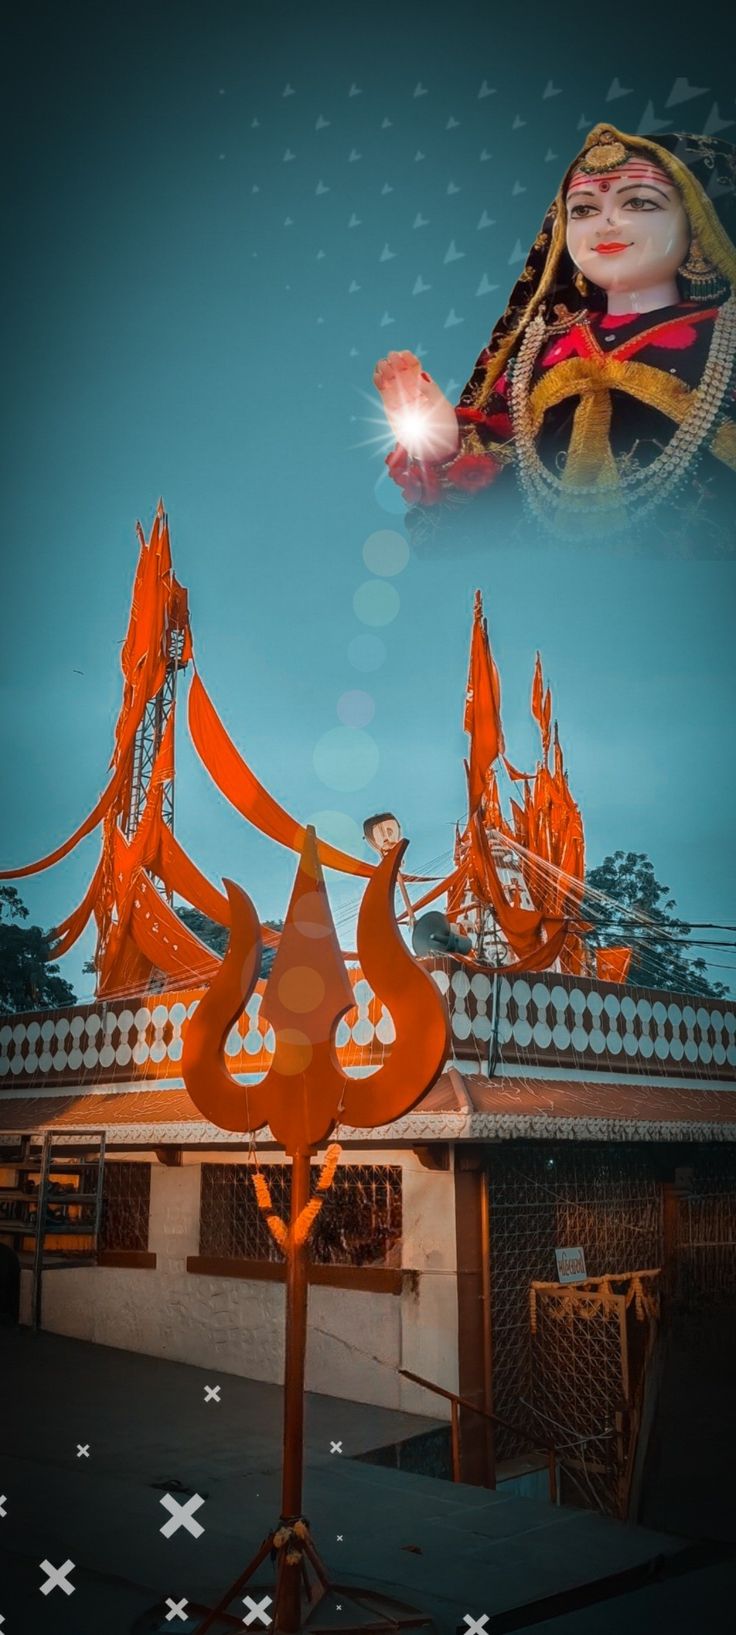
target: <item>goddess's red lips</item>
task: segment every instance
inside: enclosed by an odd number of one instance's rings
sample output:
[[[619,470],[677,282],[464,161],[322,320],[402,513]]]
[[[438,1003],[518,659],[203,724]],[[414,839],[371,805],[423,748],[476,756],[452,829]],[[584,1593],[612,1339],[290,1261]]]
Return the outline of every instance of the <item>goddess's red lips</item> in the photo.
[[[595,252],[601,254],[618,253],[630,247],[630,245],[625,243],[609,242],[611,243],[602,243],[595,246]]]

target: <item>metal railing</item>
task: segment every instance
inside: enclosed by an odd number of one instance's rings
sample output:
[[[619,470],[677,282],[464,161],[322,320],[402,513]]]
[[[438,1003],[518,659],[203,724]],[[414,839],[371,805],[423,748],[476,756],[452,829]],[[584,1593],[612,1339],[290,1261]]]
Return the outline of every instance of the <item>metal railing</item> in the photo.
[[[479,1407],[457,1393],[452,1392],[404,1368],[397,1370],[401,1376],[450,1401],[451,1407],[451,1452],[452,1478],[454,1482],[462,1481],[459,1415],[460,1407],[493,1425],[502,1426],[524,1440],[528,1438],[528,1430],[512,1423],[503,1417]],[[554,1443],[541,1444],[547,1458],[549,1493],[550,1502],[555,1505],[558,1501],[557,1463],[558,1451]],[[492,1467],[487,1485],[494,1491],[496,1487],[495,1468]]]

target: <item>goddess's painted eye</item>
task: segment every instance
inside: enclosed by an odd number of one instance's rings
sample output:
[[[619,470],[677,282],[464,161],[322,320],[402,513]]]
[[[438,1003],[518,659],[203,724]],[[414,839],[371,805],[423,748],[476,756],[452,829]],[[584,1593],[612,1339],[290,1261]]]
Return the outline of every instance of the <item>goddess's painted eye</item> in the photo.
[[[625,202],[625,207],[637,212],[656,210],[661,209],[660,203],[646,196],[633,196]]]
[[[596,206],[589,204],[574,204],[569,209],[569,217],[575,219],[582,219],[596,212]]]

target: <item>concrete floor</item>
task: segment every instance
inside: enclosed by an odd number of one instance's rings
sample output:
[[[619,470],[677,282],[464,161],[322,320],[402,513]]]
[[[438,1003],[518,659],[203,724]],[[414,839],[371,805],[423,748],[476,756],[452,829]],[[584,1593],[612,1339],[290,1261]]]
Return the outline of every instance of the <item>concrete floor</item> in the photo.
[[[133,1630],[190,1630],[195,1626],[174,1613],[153,1625],[143,1617],[157,1602],[214,1601],[244,1566],[279,1515],[281,1398],[277,1387],[23,1329],[0,1330],[0,1508],[0,1627],[3,1635],[130,1635]],[[332,1576],[389,1593],[431,1615],[437,1635],[453,1635],[487,1614],[486,1630],[545,1628],[557,1635],[610,1635],[624,1626],[630,1635],[665,1627],[678,1635],[698,1626],[710,1635],[729,1627],[712,1612],[685,1625],[673,1621],[689,1602],[692,1610],[716,1596],[731,1598],[730,1562],[541,1623],[531,1604],[585,1582],[623,1573],[661,1557],[673,1565],[684,1541],[576,1511],[366,1464],[354,1456],[433,1427],[439,1422],[313,1394],[307,1396],[304,1507],[317,1547]],[[190,1493],[204,1498],[196,1518],[205,1530],[196,1540],[183,1527],[167,1540],[160,1530],[170,1516],[160,1501],[167,1490],[183,1504]],[[70,1559],[74,1594],[40,1594],[45,1559],[57,1568]],[[332,1615],[330,1627],[348,1629],[354,1623],[345,1602]],[[205,1402],[205,1386],[220,1385],[220,1402]],[[274,1585],[262,1570],[259,1597]]]
[[[645,1526],[736,1544],[736,1401],[733,1393],[736,1376],[736,1327],[733,1310],[726,1307],[717,1310],[677,1312],[669,1324],[656,1417],[648,1453],[640,1517]]]

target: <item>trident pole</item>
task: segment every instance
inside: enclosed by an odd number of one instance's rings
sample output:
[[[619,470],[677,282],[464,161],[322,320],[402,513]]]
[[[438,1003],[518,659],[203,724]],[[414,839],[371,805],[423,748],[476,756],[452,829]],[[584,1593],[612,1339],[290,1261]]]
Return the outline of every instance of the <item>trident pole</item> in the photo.
[[[298,1148],[292,1157],[290,1230],[287,1254],[283,1443],[282,1502],[281,1524],[292,1525],[301,1518],[303,1475],[304,1393],[307,1328],[309,1247],[307,1235],[301,1244],[296,1241],[296,1223],[301,1212],[308,1202],[310,1189],[310,1149]],[[302,1574],[301,1553],[297,1562],[288,1562],[288,1546],[280,1551],[274,1626],[276,1630],[292,1635],[301,1629],[301,1590]]]

